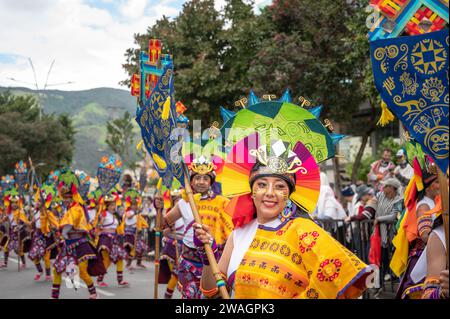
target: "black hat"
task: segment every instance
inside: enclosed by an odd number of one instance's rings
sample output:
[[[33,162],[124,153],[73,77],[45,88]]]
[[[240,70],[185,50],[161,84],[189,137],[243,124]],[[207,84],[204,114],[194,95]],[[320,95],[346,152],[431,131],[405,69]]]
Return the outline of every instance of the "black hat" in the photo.
[[[354,196],[355,192],[354,192],[352,187],[350,186],[348,186],[344,188],[341,192],[342,196],[347,197]]]

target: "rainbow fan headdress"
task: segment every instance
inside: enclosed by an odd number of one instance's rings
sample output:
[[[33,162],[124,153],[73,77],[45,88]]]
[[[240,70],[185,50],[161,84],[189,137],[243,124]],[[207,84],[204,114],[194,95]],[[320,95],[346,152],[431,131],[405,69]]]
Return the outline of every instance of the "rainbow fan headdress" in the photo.
[[[250,196],[251,190],[251,182],[260,176],[275,175],[280,176],[292,186],[290,198],[294,203],[307,212],[312,213],[316,206],[320,190],[320,174],[318,166],[313,156],[301,142],[297,142],[293,149],[287,142],[279,140],[269,145],[260,145],[260,138],[258,133],[253,133],[234,145],[226,160],[222,174],[222,190],[224,196],[234,197],[226,210],[233,216],[233,221],[236,227],[246,224],[253,218],[255,212],[252,200]],[[256,163],[260,163],[260,168],[255,172],[251,172]]]

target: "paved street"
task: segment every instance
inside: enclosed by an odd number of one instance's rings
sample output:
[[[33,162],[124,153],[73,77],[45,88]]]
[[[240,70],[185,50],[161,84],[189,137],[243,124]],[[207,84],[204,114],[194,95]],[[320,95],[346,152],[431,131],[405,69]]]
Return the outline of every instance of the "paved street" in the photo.
[[[0,299],[50,299],[52,282],[45,282],[43,278],[38,283],[33,280],[36,273],[35,267],[30,260],[27,260],[27,268],[19,272],[17,268],[17,259],[14,254],[9,260],[8,270],[0,270]],[[143,262],[147,269],[136,269],[131,273],[125,269],[124,279],[130,283],[130,287],[122,288],[117,286],[115,267],[114,263],[110,268],[105,278],[108,287],[104,288],[96,288],[100,299],[153,299],[154,269],[153,262],[145,261]],[[67,285],[64,276],[62,281],[60,299],[88,299],[88,292],[83,282],[81,280],[81,287],[77,290]],[[395,294],[388,283],[386,288],[378,294],[368,291],[368,297],[371,299],[393,299]],[[159,298],[163,298],[166,287],[166,285],[159,285]],[[173,299],[180,299],[180,293],[176,289]],[[0,257],[3,261],[3,256],[1,253]],[[397,287],[394,284],[394,292]]]
[[[35,267],[31,261],[27,259],[27,268],[18,272],[17,258],[14,254],[9,258],[8,269],[4,270],[0,270],[0,299],[50,299],[52,282],[45,282],[43,278],[38,283],[33,280],[36,273]],[[147,269],[136,269],[131,273],[125,269],[124,277],[131,285],[127,288],[118,288],[116,278],[115,265],[111,266],[104,281],[110,286],[105,288],[96,288],[100,299],[153,299],[154,271],[153,262],[143,261]],[[88,299],[88,292],[83,282],[81,282],[81,287],[77,290],[67,287],[64,279],[62,281],[60,299]],[[159,298],[163,298],[166,287],[166,285],[159,285]],[[178,291],[175,291],[174,298],[180,298]],[[3,254],[0,254],[0,258],[3,262]]]

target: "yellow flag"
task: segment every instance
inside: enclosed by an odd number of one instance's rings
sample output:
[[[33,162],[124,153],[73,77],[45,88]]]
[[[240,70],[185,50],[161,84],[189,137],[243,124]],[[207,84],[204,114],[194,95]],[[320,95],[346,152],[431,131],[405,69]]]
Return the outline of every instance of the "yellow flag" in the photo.
[[[162,116],[161,114],[161,116],[163,120],[167,120],[169,117],[170,113],[171,99],[169,95],[166,100],[163,106]]]
[[[390,267],[394,274],[398,277],[406,270],[408,259],[409,248],[409,244],[404,227],[403,227],[406,220],[407,220],[406,216],[409,212],[408,210],[404,216],[400,224],[397,235],[394,238],[392,242],[395,248],[395,250],[390,263]]]

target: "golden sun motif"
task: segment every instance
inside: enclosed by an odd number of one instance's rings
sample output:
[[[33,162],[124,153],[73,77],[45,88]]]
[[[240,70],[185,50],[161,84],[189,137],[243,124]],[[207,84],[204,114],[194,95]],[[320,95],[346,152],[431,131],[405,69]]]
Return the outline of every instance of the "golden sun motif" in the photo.
[[[429,39],[425,39],[415,45],[411,57],[411,61],[417,71],[424,74],[433,74],[441,70],[444,66],[446,62],[447,54],[442,44],[438,41]]]

